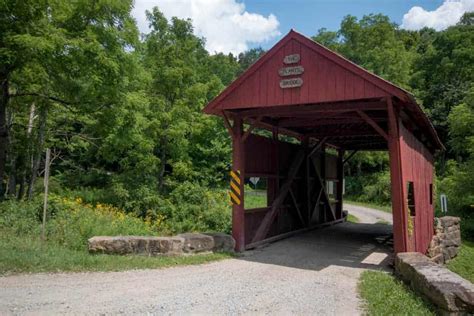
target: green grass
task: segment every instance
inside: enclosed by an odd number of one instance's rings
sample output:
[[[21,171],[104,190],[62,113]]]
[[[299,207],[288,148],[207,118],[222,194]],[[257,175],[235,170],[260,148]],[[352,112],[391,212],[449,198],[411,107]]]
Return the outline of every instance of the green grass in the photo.
[[[357,217],[349,213],[347,219],[348,222],[355,223],[359,223],[360,221]]]
[[[474,283],[474,242],[463,241],[460,252],[457,257],[447,263],[447,267],[452,271],[458,274],[473,283]]]
[[[244,205],[245,209],[261,208],[266,207],[267,207],[267,198],[266,191],[249,189],[247,186],[245,189],[244,201]]]
[[[0,239],[0,274],[4,275],[7,274],[38,272],[81,271],[118,271],[134,269],[149,269],[169,267],[179,265],[190,265],[201,264],[212,261],[225,259],[231,257],[231,255],[222,253],[177,257],[117,256],[119,255],[94,255],[90,254],[85,250],[74,250],[55,244],[49,242],[43,243],[37,239],[33,239],[25,237],[7,236],[5,231],[0,231],[2,237]]]
[[[361,275],[359,283],[359,292],[361,297],[364,301],[364,309],[367,315],[435,315],[433,307],[424,301],[399,280],[390,274],[377,271],[364,271]]]
[[[391,213],[392,213],[392,211],[391,206],[387,205],[379,205],[374,203],[366,202],[362,202],[350,200],[344,200],[344,203],[347,204],[351,204],[353,205],[366,207],[376,209],[384,212]]]
[[[385,220],[380,220],[375,223],[378,224],[390,225],[390,222],[389,222]]]

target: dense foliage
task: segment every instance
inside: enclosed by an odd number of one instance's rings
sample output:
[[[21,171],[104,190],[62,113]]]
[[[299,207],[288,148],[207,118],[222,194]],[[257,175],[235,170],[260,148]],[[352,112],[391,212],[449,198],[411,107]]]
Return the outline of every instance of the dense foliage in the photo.
[[[321,29],[314,39],[335,50],[367,69],[407,89],[413,93],[432,121],[447,151],[437,154],[437,191],[448,195],[450,214],[463,217],[463,231],[466,238],[474,239],[474,148],[473,132],[474,118],[474,13],[466,13],[458,24],[440,32],[429,29],[410,31],[400,29],[384,15],[368,15],[359,20],[352,16],[345,17],[341,23],[340,31],[334,32]],[[355,199],[380,203],[389,203],[390,192],[387,154],[378,153],[358,153],[350,163],[347,172],[347,193]]]
[[[201,109],[239,74],[265,52],[261,49],[253,49],[238,56],[221,54],[210,55],[204,48],[204,40],[193,35],[192,21],[175,18],[167,20],[157,7],[147,13],[151,33],[141,36],[131,15],[133,0],[95,1],[1,0],[0,8],[0,198],[10,200],[33,200],[41,192],[44,148],[52,148],[53,156],[50,191],[59,197],[80,198],[91,205],[106,204],[143,219],[161,223],[157,234],[190,230],[229,230],[230,209],[224,191],[231,150],[228,133],[219,119],[201,114]],[[314,38],[371,71],[413,92],[433,121],[448,151],[438,157],[438,191],[448,194],[451,210],[467,218],[472,216],[474,201],[474,135],[471,128],[474,122],[474,28],[472,14],[467,14],[457,25],[440,32],[429,29],[418,31],[404,31],[383,15],[368,15],[359,20],[351,15],[344,18],[338,31],[320,30]],[[347,170],[347,193],[356,198],[381,203],[389,203],[389,180],[387,155],[383,153],[358,153],[351,161]],[[0,206],[14,211],[7,202]]]

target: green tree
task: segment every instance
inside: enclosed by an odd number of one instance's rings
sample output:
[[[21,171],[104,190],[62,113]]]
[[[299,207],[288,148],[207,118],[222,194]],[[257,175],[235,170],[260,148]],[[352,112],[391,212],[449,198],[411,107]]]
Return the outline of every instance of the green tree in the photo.
[[[46,126],[49,108],[53,105],[60,105],[72,113],[83,112],[93,112],[103,107],[113,107],[120,98],[124,83],[122,79],[127,67],[129,55],[126,49],[131,49],[138,39],[138,32],[134,21],[130,14],[132,7],[132,1],[96,1],[92,2],[85,0],[71,2],[61,1],[18,1],[10,0],[1,2],[0,33],[0,57],[1,61],[0,78],[3,86],[0,103],[0,180],[2,192],[10,128],[6,123],[7,109],[12,117],[19,107],[36,103],[40,113],[38,127]],[[30,174],[33,183],[39,167],[39,156],[44,138],[38,136],[34,156]],[[10,151],[10,156],[17,154]],[[13,97],[15,102],[11,103]]]
[[[240,69],[238,73],[239,75],[249,68],[252,64],[258,60],[265,52],[261,47],[257,47],[259,48],[253,48],[249,50],[239,54],[238,58],[238,62],[240,66]]]
[[[453,107],[461,103],[474,80],[474,25],[469,23],[472,13],[468,13],[461,20],[459,24],[441,32],[421,31],[425,38],[419,54],[414,64],[415,73],[410,83],[415,89],[418,98],[422,100],[423,104],[437,131],[443,143],[448,144],[448,158],[456,154],[449,147],[448,121],[446,119]]]

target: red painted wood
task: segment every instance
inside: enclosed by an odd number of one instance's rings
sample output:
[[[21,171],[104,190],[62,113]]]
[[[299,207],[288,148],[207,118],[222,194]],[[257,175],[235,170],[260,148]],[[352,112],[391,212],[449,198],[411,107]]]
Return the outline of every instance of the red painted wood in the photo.
[[[400,138],[401,160],[403,177],[403,187],[405,200],[407,196],[407,182],[413,182],[415,199],[415,209],[416,215],[412,219],[414,226],[413,234],[408,234],[410,243],[407,248],[410,250],[425,253],[427,250],[433,235],[434,205],[430,204],[430,192],[429,188],[433,181],[433,172],[434,158],[427,148],[402,124],[400,124]]]
[[[386,92],[363,78],[356,76],[350,71],[343,68],[334,62],[324,57],[302,43],[292,40],[282,47],[275,53],[274,58],[261,66],[258,70],[249,75],[241,85],[233,90],[231,94],[220,100],[218,107],[225,110],[282,105],[293,105],[331,101],[338,101],[351,100],[354,96],[345,93],[346,89],[351,90],[354,85],[365,87],[363,93],[357,98],[376,97],[386,96]],[[278,70],[286,65],[282,62],[285,55],[300,53],[301,61],[297,64],[304,67],[304,75],[290,76],[303,78],[303,87],[283,89],[279,87],[280,80],[291,77],[282,77],[278,76]],[[263,102],[261,95],[273,96],[270,100]],[[267,78],[262,82],[260,74],[267,74]]]
[[[234,121],[232,140],[233,140],[233,155],[232,170],[236,171],[240,171],[240,177],[241,183],[244,184],[245,164],[245,159],[244,144],[241,139],[243,132],[243,124],[241,119],[237,118]],[[244,194],[244,186],[242,185],[241,204],[239,205],[233,204],[232,209],[232,235],[236,242],[235,250],[240,252],[244,250],[245,244],[245,233]]]
[[[399,119],[393,106],[391,98],[387,99],[387,109],[389,120],[389,142],[388,140],[391,181],[391,195],[392,205],[393,227],[394,249],[395,253],[407,251],[407,240],[408,236],[406,228],[406,211],[404,203],[403,182],[401,163],[401,161],[399,127]]]
[[[206,113],[221,115],[226,111],[234,120],[233,137],[233,169],[241,170],[242,181],[246,175],[268,177],[268,194],[269,206],[279,192],[279,184],[288,173],[289,164],[301,146],[250,135],[245,143],[242,142],[242,120],[252,123],[258,117],[263,118],[256,126],[272,131],[279,127],[279,132],[301,139],[306,139],[323,128],[331,138],[327,145],[342,149],[387,149],[387,137],[390,158],[394,243],[395,252],[411,250],[425,253],[433,233],[433,205],[429,205],[429,186],[433,179],[433,151],[443,147],[432,125],[411,96],[404,90],[374,75],[298,33],[291,31],[205,108]],[[295,216],[294,209],[306,210],[302,217],[310,219],[307,225],[324,222],[336,216],[316,206],[320,184],[315,185],[316,173],[320,173],[322,177],[341,179],[341,174],[324,161],[330,162],[331,158],[321,155],[311,168],[301,168],[295,178],[292,189],[296,192],[295,199],[302,203],[296,207],[293,202],[283,201],[265,238],[302,229],[301,216]],[[239,252],[251,241],[269,208],[245,212],[242,205],[233,207],[233,235],[237,243],[236,248]],[[280,77],[278,69],[288,66],[283,63],[284,56],[300,53],[301,61],[290,66],[300,65],[304,67],[304,73],[296,76]],[[406,199],[407,181],[413,182],[415,187],[416,215],[413,219],[414,229],[409,229]],[[425,135],[429,137],[429,142],[421,143],[402,123],[399,113],[403,111],[411,122],[419,126]],[[301,76],[304,84],[300,87],[280,89],[280,79]],[[335,137],[341,133],[341,127],[355,131],[351,138]],[[370,117],[364,121],[354,115],[346,115],[356,110],[364,111]],[[370,125],[379,131],[384,137],[363,134]],[[387,127],[386,120],[379,114],[388,113],[388,137],[384,134]],[[324,117],[332,113],[342,115],[335,118]],[[338,205],[337,217],[342,214]],[[311,117],[310,125],[304,120]],[[398,103],[395,110],[392,100]],[[341,189],[338,185],[338,196]]]
[[[294,53],[298,51],[308,59],[301,60],[300,64],[305,67],[305,71],[313,71],[317,70],[312,62],[307,60],[316,60],[323,63],[322,67],[336,65],[344,69],[344,72],[349,72],[356,75],[354,82],[361,80],[371,82],[378,90],[382,91],[379,95],[384,95],[388,93],[396,96],[402,100],[408,101],[410,98],[405,91],[377,76],[368,72],[362,68],[330,50],[306,37],[294,31],[290,31],[286,36],[236,80],[222,93],[207,106],[205,110],[206,113],[217,113],[223,109],[237,108],[240,102],[232,102],[226,98],[231,94],[237,94],[241,99],[246,97],[245,92],[249,86],[242,85],[243,82],[249,82],[256,72],[262,72],[269,69],[272,75],[267,84],[267,90],[270,85],[279,84],[278,68],[283,65],[283,59],[285,52],[289,52]],[[242,105],[248,107],[259,105],[255,103],[255,95],[250,95],[254,103]],[[284,93],[278,93],[279,104],[285,104],[283,101]],[[323,73],[317,80],[327,81],[327,74]],[[317,93],[308,101],[318,100],[319,97]],[[272,59],[277,59],[278,63],[267,63]],[[332,87],[336,85],[335,81],[327,84]],[[314,79],[309,78],[310,86]],[[329,94],[334,93],[333,89]],[[294,45],[295,41],[299,45]],[[320,90],[317,92],[324,92]]]

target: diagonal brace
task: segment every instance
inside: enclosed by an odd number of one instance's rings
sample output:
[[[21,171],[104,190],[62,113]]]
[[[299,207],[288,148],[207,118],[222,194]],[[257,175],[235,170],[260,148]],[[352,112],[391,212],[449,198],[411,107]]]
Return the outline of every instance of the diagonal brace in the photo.
[[[299,169],[301,165],[304,160],[305,156],[304,150],[300,149],[296,155],[289,169],[287,178],[283,184],[277,196],[274,200],[270,209],[266,214],[256,232],[252,242],[256,242],[262,240],[266,237],[275,218],[281,205],[285,199],[289,191]]]
[[[357,112],[360,117],[370,125],[388,142],[388,136],[386,132],[373,120],[367,114],[360,110],[355,111]]]

